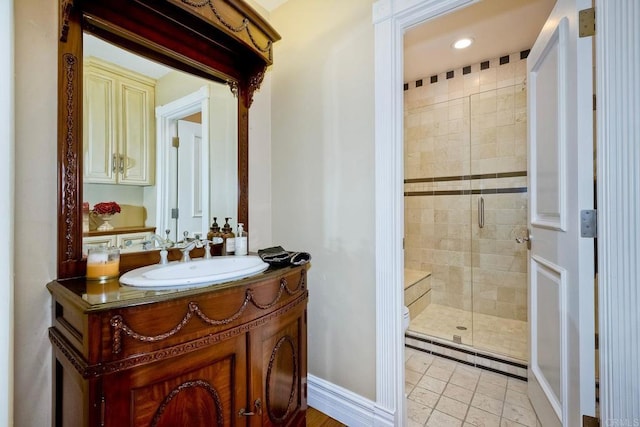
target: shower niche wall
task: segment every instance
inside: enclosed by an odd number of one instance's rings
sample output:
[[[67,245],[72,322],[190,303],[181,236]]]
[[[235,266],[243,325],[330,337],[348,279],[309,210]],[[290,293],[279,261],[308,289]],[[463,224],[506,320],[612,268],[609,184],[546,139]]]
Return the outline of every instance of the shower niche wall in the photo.
[[[411,321],[406,336],[431,340],[526,363],[528,351],[527,298],[527,244],[517,243],[516,238],[526,235],[527,223],[526,52],[521,52],[431,77],[428,82],[411,82],[405,88],[405,182],[405,305],[409,306]]]

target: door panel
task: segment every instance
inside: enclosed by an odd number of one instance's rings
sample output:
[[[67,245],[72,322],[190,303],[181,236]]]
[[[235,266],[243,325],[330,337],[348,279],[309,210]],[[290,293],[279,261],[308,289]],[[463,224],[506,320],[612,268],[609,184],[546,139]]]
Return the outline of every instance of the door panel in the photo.
[[[532,184],[536,186],[531,198],[532,208],[532,224],[562,230],[566,229],[563,225],[566,217],[561,201],[566,197],[563,177],[567,175],[560,170],[565,166],[564,157],[566,141],[559,124],[563,121],[559,114],[565,114],[559,107],[559,103],[564,100],[559,92],[560,80],[568,78],[561,68],[562,58],[559,58],[566,46],[559,46],[561,36],[564,44],[567,36],[568,26],[567,20],[563,19],[552,34],[540,56],[530,71],[532,95],[534,111],[532,113],[536,120],[537,125],[531,129],[536,133],[532,136],[536,142],[535,149],[531,154],[535,155],[535,168],[531,171],[532,177]]]
[[[594,259],[593,240],[580,238],[580,210],[593,208],[592,49],[590,38],[578,38],[578,10],[591,7],[591,0],[559,0],[528,56],[529,173],[531,249],[529,263],[530,360],[528,393],[543,426],[579,426],[583,415],[595,415],[594,321]]]
[[[531,368],[544,390],[557,415],[560,416],[561,411],[563,388],[562,380],[565,368],[562,363],[563,357],[563,343],[565,339],[565,329],[557,326],[562,324],[562,313],[566,311],[564,296],[566,275],[564,269],[555,266],[537,257],[532,257],[531,264],[531,283],[532,293],[537,295],[536,304],[532,304],[532,311],[531,315],[532,329],[535,333],[532,343]]]
[[[115,145],[116,137],[114,133],[117,110],[114,96],[116,82],[112,78],[89,71],[84,78],[83,125],[83,165],[84,171],[83,178],[85,183],[116,183],[112,156],[116,149]]]
[[[124,425],[157,427],[166,426],[211,426],[222,427],[244,425],[238,418],[238,410],[246,403],[246,353],[246,336],[240,336],[188,355],[136,368],[116,374],[104,383],[106,419],[106,426],[119,427]],[[124,394],[122,390],[131,390]]]
[[[250,333],[252,355],[261,354],[262,367],[252,366],[251,374],[253,394],[249,400],[254,402],[252,409],[261,416],[251,420],[251,426],[281,426],[292,425],[300,421],[304,415],[301,411],[306,410],[306,337],[306,329],[305,312],[301,310],[295,310],[281,317],[278,322],[273,322],[268,325]],[[259,409],[255,403],[260,398]]]
[[[191,235],[199,233],[206,235],[206,229],[203,230],[203,182],[208,182],[203,175],[205,171],[203,167],[202,142],[202,124],[181,120],[178,123],[178,133],[180,140],[180,145],[178,151],[178,182],[177,195],[179,214],[178,224],[179,238],[185,230]]]
[[[149,158],[153,150],[152,144],[153,124],[154,119],[153,112],[148,106],[153,105],[153,93],[149,88],[129,83],[125,79],[120,86],[121,109],[122,111],[121,120],[120,140],[121,172],[120,184],[142,185],[151,183],[150,168],[152,164]]]

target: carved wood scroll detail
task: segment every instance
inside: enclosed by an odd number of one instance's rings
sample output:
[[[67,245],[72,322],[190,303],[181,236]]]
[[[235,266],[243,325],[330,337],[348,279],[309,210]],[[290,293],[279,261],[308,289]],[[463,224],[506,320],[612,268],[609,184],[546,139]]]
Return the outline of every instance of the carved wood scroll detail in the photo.
[[[250,76],[247,83],[246,88],[240,90],[238,82],[232,81],[227,82],[233,95],[236,97],[242,96],[245,101],[247,108],[251,107],[253,101],[253,97],[256,91],[258,91],[264,79],[266,71],[266,67],[263,69],[259,70]]]
[[[271,313],[246,324],[217,333],[207,335],[195,340],[155,351],[137,355],[124,359],[89,365],[81,354],[53,327],[49,329],[49,338],[55,348],[59,350],[85,380],[116,372],[186,354],[200,349],[238,336],[267,323],[278,317],[283,315],[294,309],[306,300],[308,292],[304,292],[294,300],[294,301]]]
[[[66,43],[70,27],[69,20],[70,22],[70,16],[73,8],[74,2],[73,0],[62,0],[60,7],[60,41]]]
[[[265,75],[265,70],[261,70],[256,73],[250,77],[248,86],[247,91],[247,106],[249,107],[252,105],[254,93],[259,89],[264,79]]]
[[[216,425],[220,427],[224,426],[223,408],[220,397],[217,391],[210,383],[203,380],[195,380],[193,381],[189,381],[181,384],[170,392],[164,399],[155,414],[150,425],[152,427],[156,427],[160,421],[162,416],[170,402],[181,392],[186,389],[198,387],[204,389],[211,397],[215,401],[217,416]]]
[[[198,1],[190,0],[181,0],[182,3],[196,9],[204,8],[208,6],[217,20],[228,30],[234,33],[239,33],[245,31],[254,47],[259,51],[263,53],[268,53],[269,60],[272,61],[272,41],[268,39],[266,46],[263,47],[258,44],[253,33],[250,25],[250,21],[247,17],[243,17],[241,23],[238,25],[234,25],[226,20],[225,20],[216,7],[213,0],[202,0]]]
[[[286,420],[290,413],[295,394],[298,371],[298,358],[295,345],[290,336],[283,336],[278,341],[272,351],[268,367],[266,381],[266,404],[268,415],[272,422],[276,424],[281,424]],[[271,393],[270,381],[275,360],[278,353],[283,344],[289,344],[292,353],[293,363],[293,373],[292,384],[286,411],[282,416],[276,416],[271,409],[271,401],[270,397]]]
[[[75,55],[68,53],[63,56],[65,75],[66,115],[65,125],[66,129],[64,151],[65,161],[63,167],[64,217],[64,237],[66,242],[65,255],[65,260],[69,260],[74,258],[75,249],[76,227],[76,201],[77,187],[76,183],[77,157],[74,138],[76,122],[74,121],[75,111],[74,89],[76,84],[77,70],[78,61]]]
[[[262,304],[256,300],[252,289],[248,288],[245,292],[245,298],[238,310],[232,316],[222,319],[214,319],[209,317],[202,311],[197,303],[192,301],[188,303],[187,312],[181,321],[169,331],[153,336],[144,335],[135,331],[126,323],[121,315],[115,315],[109,320],[112,327],[112,354],[119,354],[122,349],[122,334],[141,342],[159,342],[171,337],[181,331],[190,321],[194,315],[207,324],[213,326],[220,326],[227,325],[238,319],[246,309],[250,302],[257,308],[263,310],[269,309],[276,305],[281,298],[284,292],[291,296],[303,291],[306,287],[306,270],[303,269],[299,280],[298,285],[295,289],[290,289],[286,278],[281,278],[279,289],[274,299],[270,303]]]
[[[243,334],[254,328],[261,326],[278,317],[283,315],[292,310],[307,299],[307,292],[303,292],[297,299],[280,309],[246,324],[217,333],[209,334],[198,339],[152,352],[137,355],[124,359],[89,365],[81,354],[53,327],[49,329],[49,337],[55,349],[59,350],[84,379],[96,378],[100,376],[156,362],[189,353]]]

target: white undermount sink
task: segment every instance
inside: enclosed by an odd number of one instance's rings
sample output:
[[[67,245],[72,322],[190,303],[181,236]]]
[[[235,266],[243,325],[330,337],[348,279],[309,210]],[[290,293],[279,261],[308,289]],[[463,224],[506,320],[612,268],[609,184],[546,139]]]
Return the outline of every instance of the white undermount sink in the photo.
[[[119,279],[122,284],[129,286],[149,288],[169,288],[173,287],[202,286],[235,280],[252,276],[265,270],[270,266],[257,256],[249,255],[247,256],[229,256],[215,257],[208,259],[195,259],[189,262],[172,262],[166,265],[156,264],[135,269],[123,274]]]

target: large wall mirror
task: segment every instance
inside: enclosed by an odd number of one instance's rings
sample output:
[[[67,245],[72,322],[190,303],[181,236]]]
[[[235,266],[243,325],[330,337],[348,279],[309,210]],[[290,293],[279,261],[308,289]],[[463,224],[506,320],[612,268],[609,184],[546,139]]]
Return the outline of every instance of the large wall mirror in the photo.
[[[237,100],[228,85],[198,77],[147,59],[84,32],[83,44],[83,206],[91,213],[83,213],[83,249],[95,245],[118,246],[123,254],[151,249],[149,236],[155,233],[176,242],[183,238],[185,231],[189,237],[200,235],[206,236],[212,217],[229,218],[232,225],[236,224],[238,191],[237,166]],[[122,212],[108,217],[107,224],[92,208],[103,202],[116,202]]]
[[[221,224],[230,216],[232,226],[242,221],[248,229],[248,111],[254,91],[259,87],[266,67],[271,64],[272,43],[280,37],[262,18],[240,0],[193,2],[185,0],[105,0],[81,1],[60,0],[59,85],[59,145],[58,278],[83,277],[86,268],[84,256],[88,247],[95,245],[120,246],[122,271],[156,262],[160,256],[148,242],[154,233],[178,242],[186,232],[189,236],[206,235],[213,217]],[[100,214],[97,204],[117,202],[120,212],[115,215]]]

